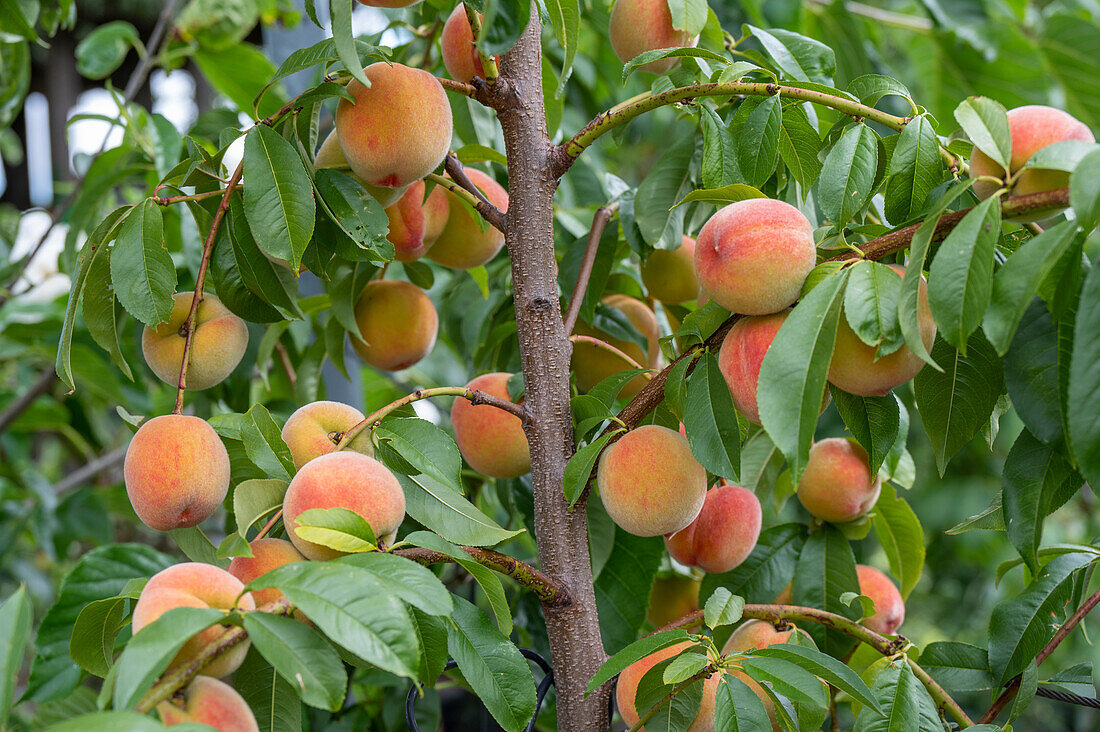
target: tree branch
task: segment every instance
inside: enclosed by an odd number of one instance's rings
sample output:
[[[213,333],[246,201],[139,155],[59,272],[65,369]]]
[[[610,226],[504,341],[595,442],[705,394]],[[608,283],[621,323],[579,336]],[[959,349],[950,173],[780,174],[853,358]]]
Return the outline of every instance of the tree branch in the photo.
[[[543,603],[555,606],[564,606],[573,602],[567,586],[543,572],[511,556],[491,550],[477,547],[463,546],[461,548],[480,564],[501,574],[511,577],[521,585],[533,592]],[[454,562],[453,557],[427,549],[417,547],[408,549],[398,549],[392,553],[426,566],[434,564]]]
[[[504,215],[490,203],[482,200],[450,178],[433,173],[424,178],[446,189],[469,204],[492,226],[504,234],[505,224]]]
[[[566,333],[572,333],[580,311],[603,233],[611,218],[618,212],[619,202],[614,202],[598,208],[593,218],[584,256],[582,260],[575,285],[564,318],[564,326]]]
[[[168,197],[164,196],[153,196],[149,199],[161,206],[167,206],[176,203],[191,201],[198,201],[224,194],[224,189],[215,190],[191,195],[181,195]]]
[[[75,488],[79,487],[96,476],[120,463],[124,460],[127,448],[123,447],[105,454],[91,461],[67,475],[54,486],[54,494],[61,495]]]
[[[462,164],[453,153],[448,153],[445,159],[445,170],[452,180],[469,193],[477,200],[475,207],[486,220],[501,232],[505,233],[506,223],[504,214],[492,204],[470,179],[465,172]]]
[[[7,427],[32,405],[37,398],[47,392],[57,379],[56,371],[52,366],[43,371],[27,391],[22,394],[0,413],[0,433],[4,432]]]

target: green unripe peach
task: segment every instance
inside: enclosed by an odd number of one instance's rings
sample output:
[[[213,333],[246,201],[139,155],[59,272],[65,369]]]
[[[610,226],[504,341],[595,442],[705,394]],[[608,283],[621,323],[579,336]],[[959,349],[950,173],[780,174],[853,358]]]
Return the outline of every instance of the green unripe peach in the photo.
[[[807,511],[820,520],[835,523],[846,523],[865,515],[875,504],[880,494],[881,482],[878,476],[872,474],[866,451],[851,438],[828,438],[815,443],[811,448],[806,466],[798,485],[797,494],[800,501]]]
[[[647,614],[647,621],[655,628],[659,628],[698,609],[698,603],[701,581],[680,575],[670,575],[656,578],[650,597],[650,602]]]
[[[434,346],[438,330],[438,317],[435,307],[428,296],[420,289],[408,282],[396,280],[376,280],[367,284],[357,301],[353,312],[363,340],[352,339],[352,346],[361,358],[370,365],[382,370],[397,371],[407,368],[426,356]]]
[[[426,199],[424,194],[426,186],[422,180],[411,185],[396,203],[385,209],[389,222],[389,231],[387,237],[394,246],[396,260],[403,262],[413,261],[423,256],[432,246],[443,231],[449,216],[449,206],[446,190],[436,185]]]
[[[332,401],[317,401],[301,407],[290,416],[282,428],[281,437],[288,447],[296,468],[300,468],[315,457],[334,452],[344,433],[366,418],[360,411],[349,405]],[[346,449],[372,456],[373,450],[368,430],[355,437]]]
[[[864,626],[882,635],[893,635],[904,621],[905,613],[904,601],[896,585],[883,573],[876,568],[865,565],[856,565],[860,593],[874,600],[875,614],[861,622]]]
[[[635,329],[645,337],[648,346],[644,352],[637,342],[616,338],[601,330],[593,328],[578,320],[574,330],[577,334],[595,337],[617,348],[643,367],[656,368],[660,360],[659,342],[660,332],[655,313],[646,304],[639,300],[622,294],[613,294],[602,299],[605,304],[621,312]],[[574,372],[578,389],[582,392],[587,392],[601,381],[615,374],[632,368],[629,364],[616,355],[589,343],[578,342],[573,345],[571,367]],[[620,397],[631,398],[643,388],[648,381],[642,376],[637,376],[622,387]]]
[[[625,64],[644,52],[663,48],[694,47],[698,41],[698,36],[690,36],[687,32],[674,29],[672,17],[667,0],[616,0],[611,12],[609,24],[609,34],[612,47],[619,59]],[[679,62],[678,57],[650,62],[640,69],[656,74],[665,74]]]
[[[182,699],[165,701],[157,705],[157,711],[164,726],[192,723],[209,725],[220,732],[259,732],[257,721],[248,704],[234,688],[220,680],[204,676],[196,676],[182,692]]]
[[[504,233],[491,226],[483,230],[480,215],[462,203],[452,200],[448,202],[450,211],[444,228],[427,253],[427,258],[451,269],[467,269],[482,265],[492,260],[505,244]],[[499,211],[506,212],[508,207],[508,195],[506,190],[490,176],[477,169],[468,168],[464,170],[470,180]]]
[[[185,386],[190,390],[201,390],[209,388],[223,381],[240,363],[248,344],[248,330],[244,321],[229,311],[217,297],[206,293],[198,306],[195,328]],[[173,386],[178,385],[186,337],[186,333],[193,292],[184,292],[173,295],[173,307],[168,320],[155,328],[145,327],[142,336],[142,351],[148,365],[161,380]]]
[[[684,565],[697,567],[708,573],[720,573],[727,572],[740,565],[751,553],[759,538],[762,522],[761,503],[752,491],[735,485],[721,484],[707,492],[703,506],[698,516],[685,528],[665,539],[669,552],[674,559]]]
[[[482,474],[497,478],[513,478],[530,472],[530,452],[528,442],[521,421],[517,416],[490,405],[475,405],[463,398],[457,398],[452,407],[451,418],[459,450],[468,464]],[[510,401],[507,385],[510,374],[502,372],[483,374],[467,384],[468,389],[481,391],[504,400]]]
[[[654,250],[641,268],[642,280],[650,296],[664,303],[677,303],[696,300],[699,295],[699,284],[694,267],[695,239],[683,235],[680,247],[674,250]]]

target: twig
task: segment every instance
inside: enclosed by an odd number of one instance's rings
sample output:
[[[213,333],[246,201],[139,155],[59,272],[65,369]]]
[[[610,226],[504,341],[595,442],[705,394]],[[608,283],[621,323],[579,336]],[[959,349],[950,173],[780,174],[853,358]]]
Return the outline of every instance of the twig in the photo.
[[[598,209],[593,218],[584,256],[579,269],[576,283],[572,292],[564,320],[564,329],[566,333],[572,333],[580,311],[603,233],[611,218],[618,212],[619,202],[613,202]]]
[[[477,100],[478,90],[472,85],[467,83],[461,82],[442,77],[436,77],[445,90],[460,94]]]
[[[291,361],[286,348],[280,341],[275,342],[274,350],[278,355],[291,387],[293,389],[296,385],[297,378],[295,369]]]
[[[6,428],[20,416],[25,410],[29,408],[38,397],[46,393],[55,382],[57,378],[55,370],[51,367],[43,371],[29,389],[17,398],[6,408],[0,414],[0,433],[4,432]]]
[[[105,454],[93,460],[69,474],[54,486],[55,494],[62,495],[73,489],[81,486],[101,473],[115,466],[124,460],[127,448],[123,447]]]
[[[256,541],[265,537],[283,515],[283,509],[279,508],[272,516],[251,541]]]
[[[219,195],[225,194],[224,188],[202,193],[187,195],[181,195],[168,197],[162,196],[151,196],[151,200],[155,203],[162,206],[166,206],[177,203],[189,201],[198,201]]]
[[[569,336],[569,340],[574,343],[584,343],[588,344],[612,354],[633,368],[646,370],[646,368],[640,364],[627,354],[616,347],[600,339],[591,336],[574,334]],[[652,370],[648,370],[642,376],[649,380],[654,378]]]
[[[483,217],[501,231],[505,232],[506,226],[504,213],[488,200],[484,194],[470,179],[465,172],[463,165],[453,153],[448,153],[445,159],[445,171],[458,185],[472,194],[481,204],[475,207]]]
[[[505,222],[504,215],[490,203],[475,195],[452,179],[433,173],[424,178],[444,188],[465,201],[472,207],[492,226],[502,233],[504,233]]]
[[[480,564],[512,578],[535,594],[542,603],[557,606],[562,606],[572,603],[572,598],[567,587],[559,581],[537,569],[511,556],[487,549],[476,547],[464,546],[460,547]],[[453,562],[453,558],[441,553],[422,548],[398,549],[392,553],[402,556],[425,566],[442,563]]]

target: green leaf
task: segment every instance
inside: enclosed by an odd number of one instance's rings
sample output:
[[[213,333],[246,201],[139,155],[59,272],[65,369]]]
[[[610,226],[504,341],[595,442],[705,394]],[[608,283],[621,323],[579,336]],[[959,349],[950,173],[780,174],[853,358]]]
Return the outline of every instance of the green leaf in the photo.
[[[939,641],[928,644],[921,652],[918,663],[926,671],[942,686],[951,693],[986,691],[994,688],[994,678],[989,668],[988,653],[986,649],[960,642],[950,641]]]
[[[763,702],[756,692],[740,679],[731,674],[722,674],[716,692],[714,728],[727,732],[771,732],[773,726]]]
[[[592,442],[580,448],[569,460],[564,471],[563,482],[564,493],[571,509],[576,504],[588,482],[597,459],[607,442],[613,437],[615,433],[608,433],[600,436]]]
[[[891,573],[900,579],[902,597],[907,598],[920,579],[925,559],[925,552],[923,530],[917,515],[905,500],[897,496],[895,489],[890,484],[885,484],[876,503],[871,523],[888,559]]]
[[[395,554],[376,552],[341,557],[333,561],[354,566],[373,575],[378,581],[382,582],[400,599],[423,612],[432,615],[449,615],[453,609],[452,596],[436,575],[429,569],[409,559]]]
[[[694,47],[677,47],[675,48],[664,48],[645,51],[632,59],[624,65],[622,76],[622,82],[625,86],[626,81],[633,72],[651,62],[669,58],[693,57],[702,58],[708,61],[725,65],[730,65],[730,60],[712,51]],[[686,0],[690,3],[694,0]]]
[[[595,582],[595,595],[605,650],[610,654],[616,653],[632,643],[645,620],[651,589],[665,551],[661,538],[647,538],[637,537],[616,526],[611,554]]]
[[[223,560],[218,555],[217,549],[198,525],[193,527],[172,529],[168,533],[182,553],[191,561],[212,564],[224,568],[228,567],[228,562]]]
[[[429,476],[409,476],[399,473],[395,473],[405,492],[406,500],[406,510],[409,516],[446,539],[455,543],[479,546],[493,546],[521,534],[522,530],[506,530],[486,515],[450,486],[442,483]]]
[[[926,116],[922,115],[908,122],[900,133],[887,170],[888,179],[885,191],[885,215],[890,222],[901,223],[923,212],[929,194],[942,180],[942,165],[939,153],[939,143],[931,123]]]
[[[252,114],[254,101],[276,73],[275,66],[255,45],[241,42],[219,49],[200,47],[194,53],[193,57],[203,75],[217,91],[224,95],[242,112]],[[265,117],[273,113],[287,101],[280,92],[268,92],[261,100],[256,113],[258,117]]]
[[[454,439],[450,434],[428,421],[417,418],[398,418],[384,420],[374,429],[379,443],[385,443],[421,474],[426,475],[456,490],[461,490],[460,474],[462,467],[462,458]]]
[[[933,447],[939,472],[942,477],[948,461],[975,436],[988,419],[1003,389],[1003,368],[995,351],[980,331],[969,339],[967,355],[961,354],[943,339],[937,337],[931,356],[945,368],[943,372],[923,368],[913,380],[917,407]]]
[[[707,470],[732,482],[739,482],[740,454],[740,433],[737,416],[729,388],[720,370],[716,356],[708,352],[698,361],[695,369],[688,379],[687,391],[684,406],[684,426],[694,456]]]
[[[281,435],[281,427],[272,417],[269,411],[261,404],[255,404],[246,414],[241,424],[241,439],[249,459],[265,473],[277,479],[289,482],[294,472],[293,462],[289,451]]]
[[[760,684],[767,683],[773,692],[783,695],[796,704],[804,704],[820,707],[827,707],[828,703],[827,687],[818,680],[811,672],[800,665],[779,657],[755,655],[738,661],[746,674]],[[799,664],[804,660],[799,656]]]
[[[778,148],[781,157],[790,172],[804,190],[814,184],[821,172],[822,166],[819,156],[823,144],[818,132],[811,123],[804,107],[800,104],[793,104],[784,108],[782,123],[779,135]]]
[[[653,729],[686,730],[699,713],[702,699],[703,685],[702,680],[696,680],[678,691],[670,700],[666,697],[673,691],[673,685],[666,683],[664,679],[665,672],[675,662],[675,658],[661,661],[648,671],[639,682],[634,700],[635,708],[643,715],[654,709],[656,711],[646,724]]]
[[[819,530],[810,535],[802,549],[794,576],[792,602],[796,605],[820,608],[856,620],[859,616],[859,611],[843,603],[840,598],[845,592],[858,592],[858,582],[855,559],[847,539],[839,529],[830,524],[824,524]],[[812,625],[807,630],[818,646],[831,655],[841,655],[851,648],[853,640],[840,632]]]
[[[844,313],[850,327],[865,344],[877,348],[879,357],[897,351],[904,343],[898,319],[898,307],[902,278],[890,267],[876,262],[860,261],[851,267],[844,300]]]
[[[521,0],[496,0],[498,1],[486,4],[481,36],[478,40],[478,50],[487,55],[500,55],[506,53],[518,39],[528,24],[531,8],[530,4]]]
[[[132,210],[120,227],[117,240],[111,251],[110,261],[112,280],[116,296],[125,309],[138,320],[151,327],[167,321],[173,308],[173,296],[177,282],[175,267],[165,245],[161,210],[149,199]]]
[[[22,666],[32,627],[33,609],[27,594],[25,584],[21,586],[0,605],[0,684],[0,725],[6,725],[8,715],[12,705],[17,676]]]
[[[826,217],[838,228],[844,227],[867,203],[872,193],[878,164],[878,137],[866,124],[855,124],[848,127],[826,157],[818,182],[818,203]]]
[[[755,652],[756,656],[784,659],[792,662],[874,710],[881,713],[881,709],[872,696],[871,691],[855,672],[846,664],[811,647],[789,643],[773,645]]]
[[[106,676],[115,662],[115,642],[127,610],[127,598],[117,597],[92,602],[83,608],[77,618],[73,628],[69,649],[71,658],[75,661],[86,671],[102,678]]]
[[[1054,322],[1048,310],[1038,298],[1033,298],[1024,315],[1004,359],[1005,379],[1008,394],[1017,413],[1029,431],[1041,441],[1049,443],[1060,441],[1063,436],[1062,396],[1060,392],[1058,368],[1058,325]]]
[[[831,392],[838,411],[852,435],[867,452],[872,474],[876,474],[899,437],[900,431],[900,408],[896,397],[892,394],[880,397],[864,397],[852,395],[833,387]]]
[[[581,10],[579,0],[547,0],[546,7],[555,36],[564,53],[560,78],[555,95],[561,97],[565,89],[566,84],[572,74],[574,59],[578,49]]]
[[[749,556],[737,567],[729,572],[721,574],[707,574],[703,579],[700,591],[700,597],[708,597],[719,588],[725,588],[732,593],[744,597],[748,602],[771,603],[794,575],[799,556],[806,540],[806,528],[803,524],[787,523],[771,527],[763,531]]]
[[[970,97],[962,102],[954,111],[954,116],[975,146],[1007,171],[1012,154],[1012,140],[1005,108],[997,101],[984,97]]]
[[[378,201],[372,197],[360,183],[349,175],[335,169],[322,169],[315,172],[314,184],[322,206],[343,233],[357,245],[358,250],[353,252],[336,251],[355,261],[370,261],[381,264],[394,259],[394,245],[386,238],[389,228],[389,221],[384,209]]]
[[[876,716],[865,710],[857,717],[855,728],[856,732],[891,732],[903,730],[940,730],[943,726],[935,704],[906,661],[901,659],[891,659],[876,677],[870,691],[878,701],[882,713]]]
[[[137,29],[130,22],[116,20],[98,26],[78,43],[75,52],[77,71],[83,76],[90,79],[103,79],[111,75],[122,63],[131,48],[139,48],[141,44]]]
[[[1100,267],[1095,264],[1090,269],[1081,292],[1079,308],[1076,317],[1069,373],[1067,418],[1069,439],[1080,470],[1091,485],[1100,485]]]
[[[784,322],[763,359],[757,390],[757,396],[763,426],[776,445],[787,458],[791,468],[792,479],[796,484],[805,466],[821,406],[829,363],[831,359],[847,276],[845,270],[823,281],[799,302]]]
[[[745,602],[744,598],[734,595],[727,589],[723,587],[718,587],[707,600],[704,607],[704,621],[707,627],[712,629],[736,623],[741,619]]]
[[[682,238],[684,209],[674,209],[674,203],[687,195],[691,188],[690,166],[695,154],[696,136],[691,134],[672,144],[651,168],[637,190],[634,202],[636,222],[643,239],[653,247],[672,250],[679,245]]]
[[[703,105],[700,109],[700,125],[703,135],[703,141],[701,179],[704,186],[708,189],[719,188],[728,184],[735,184],[742,179],[742,173],[737,160],[737,144],[723,121],[713,109]]]
[[[370,82],[365,75],[353,29],[352,20],[353,5],[342,0],[332,0],[329,5],[332,27],[333,39],[338,57],[345,68],[354,78],[367,88],[371,86]]]
[[[112,361],[129,379],[133,379],[132,372],[121,351],[118,332],[122,314],[117,306],[111,279],[110,256],[96,256],[91,258],[82,301],[84,320],[90,334],[97,344],[109,353]]]
[[[314,508],[304,511],[296,518],[294,532],[300,538],[345,553],[367,552],[376,548],[377,540],[369,523],[359,514],[349,509],[336,507],[327,509]]]
[[[899,81],[891,77],[875,74],[865,74],[850,81],[847,86],[847,91],[856,97],[865,105],[874,106],[885,96],[892,95],[905,99],[912,105],[912,96],[907,87]]]
[[[290,143],[267,125],[257,125],[245,135],[244,154],[244,210],[251,230],[258,245],[271,256],[286,261],[296,272],[313,233],[315,218],[315,206],[310,178],[303,165],[301,157]]]
[[[1002,508],[1002,494],[998,492],[993,495],[988,506],[981,512],[971,516],[945,532],[950,535],[956,535],[974,529],[979,529],[1001,531],[1005,530]]]
[[[673,29],[686,32],[690,36],[697,36],[706,25],[708,8],[706,0],[669,0],[668,5],[671,13]]]
[[[288,485],[287,481],[272,479],[254,479],[241,482],[234,488],[233,497],[234,516],[237,523],[239,536],[246,539],[248,530],[261,519],[270,516],[282,504]]]
[[[302,728],[302,705],[297,684],[287,681],[253,647],[249,649],[244,661],[234,676],[233,685],[248,704],[255,716],[261,732],[300,732]]]
[[[453,624],[448,627],[448,649],[466,680],[496,721],[508,732],[521,732],[535,714],[535,684],[529,665],[516,647],[489,620],[479,609],[462,598],[456,597]]]
[[[739,201],[754,198],[766,198],[765,194],[753,187],[746,184],[737,183],[716,188],[692,190],[675,204],[674,208],[686,203],[699,201],[707,203],[712,203],[720,206]]]
[[[102,711],[71,718],[49,727],[50,732],[162,732],[164,725],[146,715],[141,715],[133,712],[113,711]],[[207,732],[203,729],[206,725],[197,723],[185,723],[179,726],[179,732]]]
[[[1053,12],[1045,13],[1038,40],[1043,59],[1047,62],[1043,66],[1060,83],[1058,88],[1065,94],[1067,109],[1091,126],[1095,126],[1100,119],[1100,107],[1096,100],[1097,81],[1100,68],[1097,59],[1100,48],[1100,27],[1093,13],[1083,8],[1079,11],[1068,6],[1056,6]]]
[[[235,193],[231,198],[228,216],[229,242],[237,268],[246,287],[254,294],[289,316],[304,317],[297,305],[297,278],[290,270],[273,262],[264,255],[254,238],[246,218],[241,196]],[[227,242],[218,242],[224,246]]]
[[[1100,219],[1100,149],[1087,154],[1070,175],[1070,200],[1079,224],[1087,230],[1093,228]]]
[[[777,96],[771,96],[762,100],[752,111],[745,122],[737,141],[737,151],[738,165],[748,183],[758,188],[766,182],[774,170],[778,159],[780,131],[782,126],[783,110],[781,99]]]
[[[688,633],[681,629],[676,629],[652,634],[633,642],[615,654],[604,663],[588,683],[585,696],[591,693],[635,662],[660,650],[684,641],[688,639]]]
[[[830,85],[835,68],[835,55],[832,49],[818,41],[788,30],[774,29],[767,31],[747,24],[746,27],[761,44],[786,77],[799,81]]]
[[[283,616],[260,612],[250,612],[243,615],[244,626],[254,647],[298,692],[304,702],[315,707],[335,712],[342,708],[347,694],[347,675],[340,657],[327,641],[305,623]]]

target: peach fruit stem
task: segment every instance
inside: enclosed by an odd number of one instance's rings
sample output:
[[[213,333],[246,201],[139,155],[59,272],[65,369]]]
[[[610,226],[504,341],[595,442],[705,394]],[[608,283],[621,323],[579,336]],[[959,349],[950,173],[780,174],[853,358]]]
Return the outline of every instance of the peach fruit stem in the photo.
[[[617,212],[619,208],[619,202],[612,202],[598,209],[593,218],[584,256],[579,270],[577,280],[570,299],[564,319],[564,331],[571,334],[575,326],[583,301],[603,233],[610,220]]]
[[[274,350],[278,355],[292,389],[296,386],[297,375],[286,348],[280,341],[275,342]]]
[[[167,206],[176,203],[191,201],[198,201],[218,195],[224,195],[224,188],[211,191],[189,195],[181,195],[168,197],[152,195],[151,200],[155,203],[162,206]]]
[[[511,556],[495,551],[477,547],[464,546],[460,547],[480,564],[499,573],[510,577],[535,594],[542,603],[557,606],[564,606],[572,603],[572,597],[564,584],[535,568]],[[426,566],[454,561],[450,556],[422,548],[397,549],[394,553]]]
[[[614,355],[636,369],[641,369],[645,370],[646,368],[622,351],[614,346],[604,341],[594,337],[585,335],[574,334],[569,336],[569,340],[574,343],[584,342],[606,351]],[[642,375],[648,380],[654,379],[653,369],[649,369]]]
[[[472,36],[476,43],[481,34],[482,26],[480,15],[470,4],[463,2],[464,10],[471,29]],[[481,53],[479,49],[479,55],[486,77],[486,81],[493,84],[499,76],[499,69],[495,57]]]
[[[471,84],[442,77],[438,77],[438,80],[445,90],[460,94],[477,100],[477,89]]]
[[[279,508],[272,516],[264,526],[260,530],[256,536],[251,541],[256,541],[265,537],[270,531],[278,520],[282,517],[283,509]]]
[[[975,724],[956,701],[922,668],[903,651],[912,644],[902,636],[891,639],[877,633],[841,615],[810,607],[769,604],[745,604],[742,618],[763,620],[779,626],[791,621],[815,623],[840,631],[869,646],[884,656],[903,658],[937,704],[937,708],[949,714],[961,728],[971,727]],[[703,621],[703,610],[696,610],[660,628],[654,632],[692,627]]]

